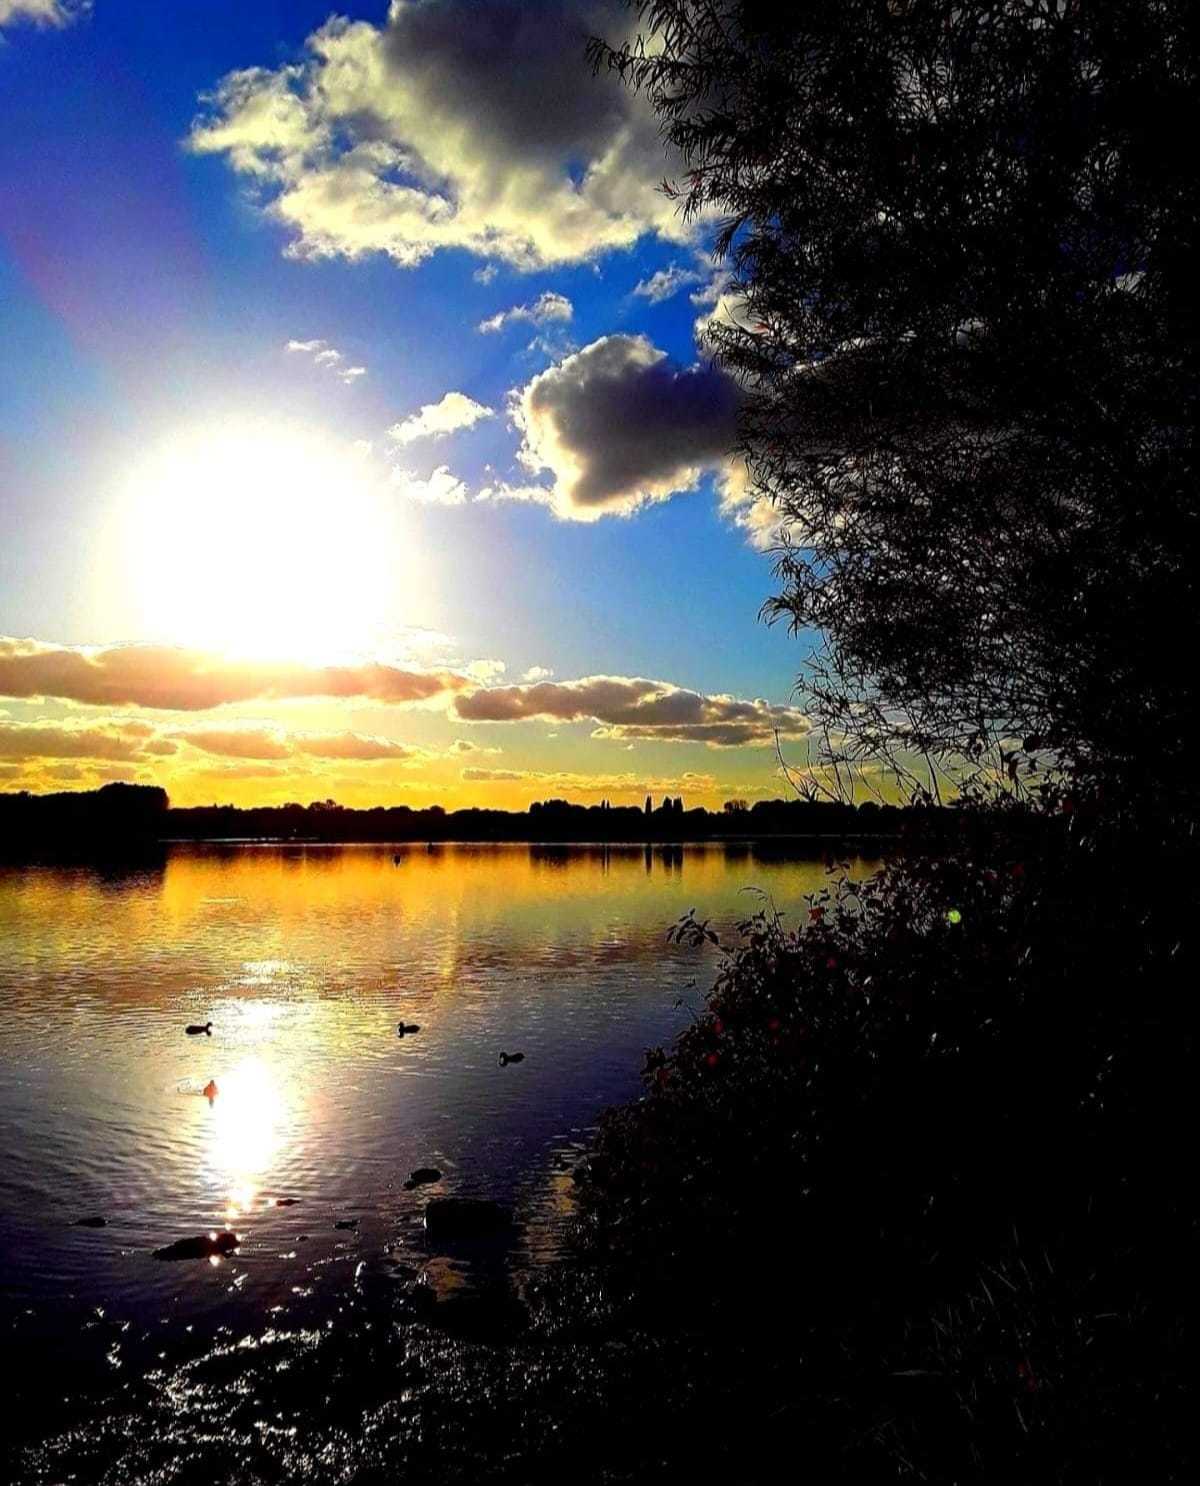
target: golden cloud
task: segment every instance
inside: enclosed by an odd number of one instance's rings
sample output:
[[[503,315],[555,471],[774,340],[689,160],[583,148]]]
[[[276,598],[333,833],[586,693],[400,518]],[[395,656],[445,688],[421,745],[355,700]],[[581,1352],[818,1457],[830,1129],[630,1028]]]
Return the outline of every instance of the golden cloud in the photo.
[[[596,736],[618,739],[699,742],[715,747],[764,746],[772,744],[776,736],[803,737],[812,729],[810,719],[800,709],[772,704],[761,699],[745,700],[722,694],[708,695],[658,680],[598,675],[567,682],[544,681],[483,689],[457,698],[453,709],[463,720],[479,722],[512,722],[537,719],[565,722],[593,721],[598,724]]]
[[[97,706],[131,706],[174,711],[196,711],[248,700],[312,697],[361,698],[393,704],[417,703],[463,691],[473,684],[468,677],[449,671],[423,671],[376,663],[353,665],[313,666],[300,663],[229,659],[197,650],[153,645],[71,647],[0,637],[0,696],[72,701]]]

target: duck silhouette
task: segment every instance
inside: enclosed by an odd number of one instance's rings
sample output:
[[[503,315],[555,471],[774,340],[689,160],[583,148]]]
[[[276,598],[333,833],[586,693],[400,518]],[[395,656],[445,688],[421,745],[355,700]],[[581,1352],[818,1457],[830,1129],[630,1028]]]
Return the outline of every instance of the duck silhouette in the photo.
[[[210,1021],[204,1024],[189,1024],[185,1029],[186,1034],[190,1036],[202,1035],[207,1035],[211,1036],[212,1023]]]
[[[397,1035],[401,1037],[417,1033],[420,1031],[420,1024],[407,1024],[401,1021],[397,1027]]]
[[[522,1062],[525,1056],[523,1052],[508,1053],[502,1051],[499,1055],[498,1063],[501,1067]]]

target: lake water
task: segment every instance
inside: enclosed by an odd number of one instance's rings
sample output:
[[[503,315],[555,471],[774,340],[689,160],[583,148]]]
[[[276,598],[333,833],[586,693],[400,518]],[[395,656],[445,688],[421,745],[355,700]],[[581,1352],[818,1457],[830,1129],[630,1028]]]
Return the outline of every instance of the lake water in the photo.
[[[173,847],[155,868],[0,867],[0,1241],[4,1256],[4,1325],[30,1363],[26,1388],[41,1388],[37,1371],[86,1354],[114,1372],[185,1353],[199,1338],[334,1316],[365,1267],[438,1265],[420,1226],[429,1195],[484,1195],[511,1205],[520,1221],[508,1264],[527,1267],[554,1253],[570,1198],[569,1173],[600,1110],[637,1094],[643,1049],[670,1040],[701,1001],[713,969],[712,952],[668,945],[665,930],[689,907],[725,930],[758,908],[763,893],[794,920],[828,879],[822,860],[728,845],[661,848],[526,846],[215,846]],[[222,1262],[156,1263],[151,1251],[176,1239],[229,1226],[242,1246]],[[419,1165],[442,1170],[439,1186],[409,1193],[402,1182]],[[186,1036],[185,1024],[212,1022],[211,1036]],[[500,1051],[525,1053],[523,1063],[499,1066]],[[106,1218],[103,1229],[72,1226],[92,1214]],[[401,1019],[421,1031],[398,1038]]]

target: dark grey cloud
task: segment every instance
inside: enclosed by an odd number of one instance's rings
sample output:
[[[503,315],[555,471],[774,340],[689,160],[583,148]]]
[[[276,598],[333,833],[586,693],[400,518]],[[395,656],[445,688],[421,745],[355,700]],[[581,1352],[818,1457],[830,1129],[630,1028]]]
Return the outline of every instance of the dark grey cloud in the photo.
[[[512,411],[525,439],[519,458],[532,473],[550,472],[555,483],[546,496],[560,515],[586,520],[610,513],[628,513],[644,503],[694,488],[707,471],[728,477],[730,454],[735,442],[739,394],[735,381],[713,365],[681,366],[641,335],[607,335],[539,374],[511,396]]]

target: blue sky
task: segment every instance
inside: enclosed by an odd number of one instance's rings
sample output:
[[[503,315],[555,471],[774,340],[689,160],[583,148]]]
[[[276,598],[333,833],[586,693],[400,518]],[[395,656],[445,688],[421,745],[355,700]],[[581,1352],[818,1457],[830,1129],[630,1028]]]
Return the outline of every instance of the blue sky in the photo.
[[[668,169],[652,118],[611,80],[591,78],[578,47],[589,29],[630,25],[623,7],[597,3],[467,5],[457,0],[341,5],[188,0],[157,7],[128,0],[0,0],[0,481],[0,632],[21,678],[7,683],[0,650],[0,787],[60,788],[120,776],[164,781],[177,799],[342,798],[520,805],[548,794],[624,797],[658,784],[713,802],[730,793],[780,793],[771,738],[778,725],[799,749],[805,723],[788,704],[805,646],[756,618],[772,584],[759,511],[725,455],[735,393],[699,356],[694,330],[721,290],[703,247],[654,187]],[[198,654],[352,666],[369,663],[460,678],[415,702],[266,681],[203,708],[158,706],[147,682],[114,689],[45,679],[69,663],[130,666],[117,647],[142,647],[141,668],[199,667]],[[669,269],[681,284],[657,301],[644,286]],[[654,682],[611,697],[594,677]],[[383,739],[391,749],[352,742],[306,752],[316,738]],[[498,692],[472,704],[467,684]]]

